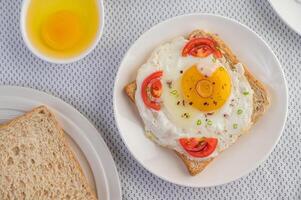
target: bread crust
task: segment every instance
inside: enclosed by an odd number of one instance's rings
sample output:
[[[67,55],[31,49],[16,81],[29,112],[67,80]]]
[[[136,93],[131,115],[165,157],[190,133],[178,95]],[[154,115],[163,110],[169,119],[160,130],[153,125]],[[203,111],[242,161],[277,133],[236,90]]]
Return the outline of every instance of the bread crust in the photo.
[[[250,71],[246,65],[244,65],[245,75],[251,86],[254,91],[253,100],[253,105],[252,122],[255,123],[259,118],[261,116],[265,113],[268,108],[270,104],[270,96],[266,87],[263,83],[256,79],[254,75]],[[187,38],[191,38],[204,37],[212,38],[216,43],[219,49],[223,52],[223,56],[230,62],[230,66],[233,66],[239,62],[237,58],[230,48],[226,44],[217,34],[213,34],[206,32],[202,30],[195,30],[189,34]],[[179,156],[186,166],[189,172],[192,176],[196,175],[204,170],[215,158],[210,158],[206,160],[202,161],[191,160],[188,156],[179,152],[175,151],[175,153]],[[127,95],[131,100],[131,101],[135,103],[135,93],[137,85],[135,81],[134,81],[125,86],[124,90]]]

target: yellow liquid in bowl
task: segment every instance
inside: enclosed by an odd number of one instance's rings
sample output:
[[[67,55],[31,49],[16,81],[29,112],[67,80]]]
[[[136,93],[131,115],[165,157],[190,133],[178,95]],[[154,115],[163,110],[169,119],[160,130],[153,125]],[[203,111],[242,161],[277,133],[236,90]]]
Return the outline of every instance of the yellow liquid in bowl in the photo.
[[[31,0],[27,13],[26,20],[26,29],[29,40],[37,50],[48,57],[59,58],[70,58],[80,54],[92,45],[96,38],[99,27],[99,8],[96,0]]]

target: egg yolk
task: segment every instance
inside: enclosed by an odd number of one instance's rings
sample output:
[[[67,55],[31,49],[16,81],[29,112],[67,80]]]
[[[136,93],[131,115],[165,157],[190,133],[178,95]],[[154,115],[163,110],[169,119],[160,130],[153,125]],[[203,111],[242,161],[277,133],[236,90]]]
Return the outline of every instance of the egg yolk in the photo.
[[[74,13],[66,10],[62,10],[64,11],[59,11],[49,16],[46,20],[42,26],[42,32],[41,30],[42,38],[47,45],[52,48],[56,50],[63,50],[68,49],[74,46],[79,40],[81,36],[82,32],[82,28],[81,26],[79,17]]]
[[[209,77],[204,75],[198,70],[196,66],[192,66],[184,72],[181,82],[182,91],[185,99],[191,103],[191,105],[203,112],[208,112],[216,110],[223,106],[227,100],[230,94],[231,90],[231,81],[230,77],[225,68],[219,66]]]

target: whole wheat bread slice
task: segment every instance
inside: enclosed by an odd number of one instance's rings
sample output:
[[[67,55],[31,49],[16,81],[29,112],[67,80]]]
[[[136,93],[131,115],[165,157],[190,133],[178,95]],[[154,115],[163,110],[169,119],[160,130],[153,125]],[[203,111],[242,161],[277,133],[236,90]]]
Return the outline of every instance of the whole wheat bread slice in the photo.
[[[65,140],[63,130],[58,124],[54,116],[45,106],[41,106],[7,123],[0,126],[0,200],[21,199],[48,199],[97,200],[95,192],[91,189],[83,173],[79,164]]]
[[[245,70],[245,74],[251,86],[254,91],[253,100],[253,105],[252,122],[256,122],[261,115],[263,115],[269,106],[270,100],[269,94],[266,88],[263,83],[262,83],[253,76],[245,64],[244,66]],[[202,30],[195,30],[186,38],[202,37],[206,37],[211,38],[216,41],[218,47],[223,53],[223,54],[231,65],[231,66],[240,63],[236,57],[229,47],[227,46],[223,40],[218,37],[218,35],[209,33]],[[186,155],[176,152],[176,153],[182,160],[186,166],[188,170],[191,175],[195,175],[203,171],[210,162],[213,161],[213,158],[203,161],[197,161],[189,159]],[[134,81],[125,86],[125,91],[129,98],[135,103],[135,93],[137,85],[135,81]]]

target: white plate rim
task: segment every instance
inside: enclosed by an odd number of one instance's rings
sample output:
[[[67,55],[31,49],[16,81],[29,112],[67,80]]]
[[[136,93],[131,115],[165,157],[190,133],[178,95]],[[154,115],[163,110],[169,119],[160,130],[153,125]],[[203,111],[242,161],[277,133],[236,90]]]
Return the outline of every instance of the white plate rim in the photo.
[[[89,144],[91,144],[91,147],[98,157],[96,159],[101,163],[101,167],[104,172],[105,179],[104,180],[107,194],[105,198],[112,200],[118,199],[122,200],[122,194],[120,181],[118,172],[113,158],[109,149],[98,131],[90,121],[82,114],[71,105],[56,97],[45,92],[40,91],[30,88],[23,87],[17,86],[11,86],[5,85],[0,87],[0,91],[5,91],[2,93],[0,93],[0,97],[15,97],[28,100],[32,102],[36,102],[40,105],[46,105],[52,104],[50,107],[53,111],[58,112],[65,118],[66,118],[65,112],[72,112],[72,116],[66,120],[70,121],[71,125],[75,123],[74,119],[76,116],[77,120],[81,121],[82,126],[85,126],[86,130],[89,129],[89,134],[92,133],[95,141],[99,144],[97,146],[90,141],[94,141],[86,135],[84,136],[89,140]],[[64,108],[64,111],[60,110],[56,108],[55,104],[59,106]],[[97,174],[93,173],[92,168],[91,171],[94,177],[94,181]],[[103,152],[103,156],[99,154],[100,151]],[[29,98],[28,95],[33,95]],[[105,162],[101,162],[101,161],[105,160]],[[19,94],[24,93],[21,95]]]
[[[281,14],[280,13],[276,8],[272,0],[268,0],[269,3],[274,11],[281,20],[283,22],[292,30],[298,34],[301,35],[301,29],[299,30],[292,25],[285,17]],[[301,28],[301,25],[300,26]]]
[[[221,15],[208,13],[188,13],[190,14],[179,15],[165,20],[161,22],[156,24],[146,31],[140,35],[138,39],[135,40],[132,44],[127,50],[122,60],[121,61],[115,77],[114,85],[113,98],[114,116],[118,130],[123,142],[127,148],[130,153],[138,163],[148,171],[154,175],[168,182],[174,183],[174,184],[186,187],[192,187],[196,188],[205,187],[209,187],[227,184],[247,175],[261,165],[268,157],[274,149],[278,143],[285,127],[286,122],[287,118],[288,108],[288,90],[287,83],[284,72],[278,59],[271,48],[269,46],[258,34],[251,29],[245,25],[235,20]],[[280,133],[276,139],[275,143],[273,145],[270,149],[270,151],[265,154],[265,156],[254,165],[239,176],[220,184],[206,185],[199,186],[188,184],[176,182],[172,180],[167,179],[164,177],[155,173],[149,168],[142,163],[131,151],[127,143],[125,138],[121,132],[122,132],[118,119],[117,114],[117,101],[116,97],[118,92],[116,87],[118,80],[121,67],[125,59],[129,56],[129,52],[131,48],[135,45],[137,41],[141,40],[144,34],[150,32],[158,26],[165,24],[167,24],[172,21],[181,18],[190,16],[196,16],[200,17],[205,16],[210,16],[219,18],[230,21],[239,25],[243,28],[250,32],[258,38],[268,49],[272,55],[277,64],[284,82],[285,91],[285,108],[284,119],[283,123],[281,127]]]

